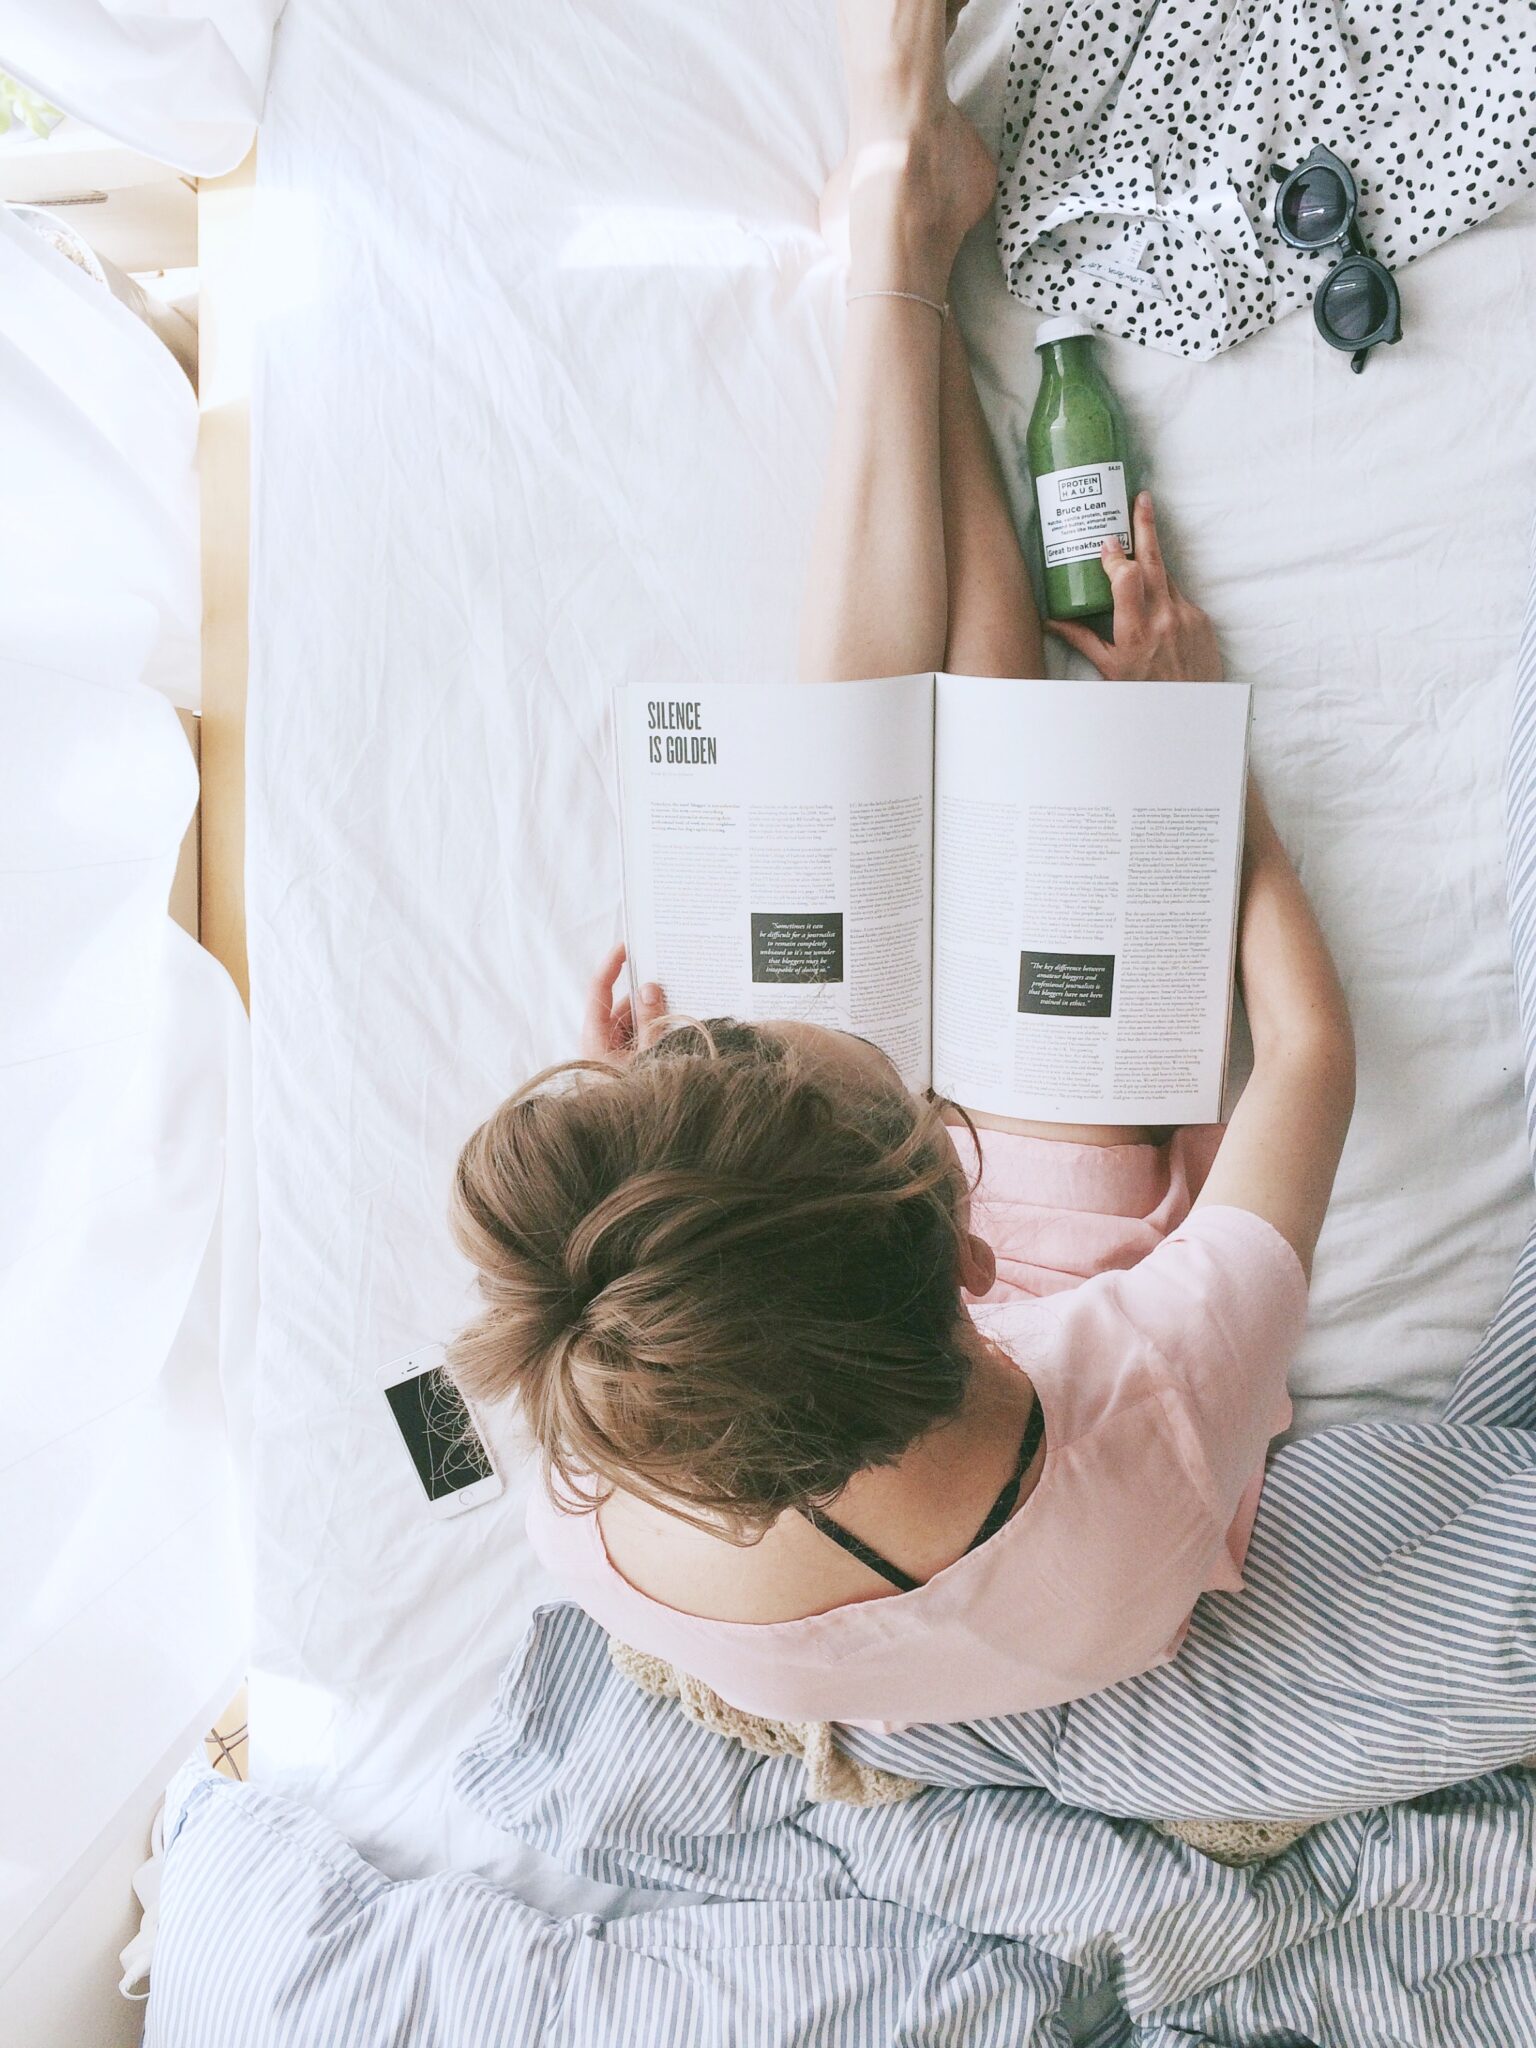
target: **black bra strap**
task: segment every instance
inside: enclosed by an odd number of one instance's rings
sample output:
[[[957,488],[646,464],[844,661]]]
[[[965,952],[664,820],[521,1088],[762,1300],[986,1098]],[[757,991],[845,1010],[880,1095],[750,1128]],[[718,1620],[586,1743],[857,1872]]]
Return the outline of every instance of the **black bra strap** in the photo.
[[[802,1511],[812,1526],[866,1566],[887,1580],[901,1592],[913,1591],[921,1583],[884,1558],[820,1509],[808,1504]]]
[[[1037,1396],[1026,1425],[1013,1475],[1003,1488],[965,1553],[970,1554],[998,1531],[1012,1514],[1025,1476],[1039,1448],[1044,1432],[1044,1413]],[[802,1511],[813,1527],[902,1592],[914,1591],[922,1583],[891,1563],[819,1508],[808,1504]]]
[[[1022,1439],[1014,1473],[1003,1489],[968,1548],[966,1555],[981,1546],[1004,1525],[1014,1510],[1023,1480],[1035,1456],[1044,1433],[1043,1408],[1036,1397]]]

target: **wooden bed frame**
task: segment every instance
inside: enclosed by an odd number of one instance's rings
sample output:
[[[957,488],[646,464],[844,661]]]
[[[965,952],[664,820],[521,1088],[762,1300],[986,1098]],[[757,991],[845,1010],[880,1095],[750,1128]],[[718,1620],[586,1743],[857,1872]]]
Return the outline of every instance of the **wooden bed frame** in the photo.
[[[251,243],[255,149],[238,168],[222,177],[199,181],[197,202],[200,317],[199,367],[202,612],[201,798],[198,829],[198,937],[227,969],[249,1008],[244,895],[244,735],[249,652]]]
[[[196,936],[227,968],[248,1010],[250,1005],[244,900],[245,718],[249,658],[251,235],[256,155],[254,148],[239,167],[220,178],[197,182],[199,300],[198,459],[200,494],[202,708],[195,740],[201,786],[196,830]],[[223,1776],[245,1777],[248,1735],[246,1693],[243,1683],[204,1738],[209,1761]]]

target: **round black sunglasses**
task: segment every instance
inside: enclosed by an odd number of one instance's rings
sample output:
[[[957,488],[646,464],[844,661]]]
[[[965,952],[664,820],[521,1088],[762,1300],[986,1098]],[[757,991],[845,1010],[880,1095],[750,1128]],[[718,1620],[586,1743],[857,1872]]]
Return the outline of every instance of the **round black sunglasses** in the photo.
[[[1318,332],[1331,347],[1351,353],[1351,370],[1360,373],[1373,347],[1398,343],[1402,334],[1400,296],[1392,273],[1370,255],[1358,226],[1358,189],[1349,167],[1330,150],[1320,144],[1294,172],[1273,165],[1270,175],[1280,183],[1274,206],[1275,226],[1286,244],[1312,254],[1338,244],[1345,253],[1314,294],[1313,311]]]

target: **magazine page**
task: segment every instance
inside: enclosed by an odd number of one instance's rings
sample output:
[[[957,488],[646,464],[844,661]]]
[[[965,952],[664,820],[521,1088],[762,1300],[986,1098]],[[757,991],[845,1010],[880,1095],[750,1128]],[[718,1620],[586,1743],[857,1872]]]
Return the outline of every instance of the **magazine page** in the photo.
[[[797,685],[623,686],[615,695],[627,933],[634,979],[660,982],[676,1015],[804,1019],[859,1033],[886,1050],[910,1088],[928,1086],[934,678],[927,675],[862,682]]]
[[[940,676],[936,696],[933,1085],[966,1107],[1038,1121],[1156,1125],[1211,1121],[1219,1118],[1229,1029],[1251,692],[1246,685],[1083,681],[997,681]]]

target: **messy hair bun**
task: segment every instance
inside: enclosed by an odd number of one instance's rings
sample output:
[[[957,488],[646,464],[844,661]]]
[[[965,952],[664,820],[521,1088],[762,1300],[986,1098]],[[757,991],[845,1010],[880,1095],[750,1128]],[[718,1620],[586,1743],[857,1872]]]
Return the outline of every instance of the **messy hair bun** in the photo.
[[[965,1182],[936,1110],[872,1073],[867,1079],[770,1030],[719,1019],[675,1030],[622,1070],[581,1061],[543,1074],[504,1104],[467,1142],[458,1164],[452,1217],[458,1243],[478,1269],[483,1312],[449,1349],[450,1371],[466,1393],[485,1402],[516,1396],[558,1497],[618,1489],[748,1537],[789,1508],[832,1499],[858,1469],[890,1462],[962,1403],[967,1374],[957,1290]]]

